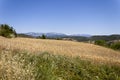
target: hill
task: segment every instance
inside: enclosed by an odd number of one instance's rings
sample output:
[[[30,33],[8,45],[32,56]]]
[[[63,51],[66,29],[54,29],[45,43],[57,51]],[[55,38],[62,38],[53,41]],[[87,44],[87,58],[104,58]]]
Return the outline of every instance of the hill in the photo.
[[[115,63],[120,64],[120,52],[115,51],[107,48],[98,46],[93,44],[91,44],[80,42],[67,41],[57,40],[51,40],[47,39],[45,40],[39,39],[23,38],[16,38],[11,39],[3,38],[1,36],[0,41],[0,47],[4,48],[5,49],[15,50],[14,49],[25,51],[38,53],[39,52],[47,52],[55,54],[70,56],[72,57],[79,56],[83,59],[90,59],[94,61],[94,62],[98,62]]]
[[[10,39],[2,37],[0,37],[0,80],[120,80],[120,56],[120,52],[119,52],[109,49],[91,44],[79,42],[66,41],[58,40],[47,40],[28,38],[14,38]]]

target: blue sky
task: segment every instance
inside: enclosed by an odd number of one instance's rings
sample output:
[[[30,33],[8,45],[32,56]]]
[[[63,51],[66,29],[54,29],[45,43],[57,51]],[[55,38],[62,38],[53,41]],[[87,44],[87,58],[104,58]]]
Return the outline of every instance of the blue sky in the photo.
[[[9,24],[9,25],[14,27],[18,33],[31,32],[54,32],[70,34],[89,34],[96,35],[101,34],[99,35],[112,34],[120,34],[120,0],[0,0],[0,24],[5,24],[3,23]]]

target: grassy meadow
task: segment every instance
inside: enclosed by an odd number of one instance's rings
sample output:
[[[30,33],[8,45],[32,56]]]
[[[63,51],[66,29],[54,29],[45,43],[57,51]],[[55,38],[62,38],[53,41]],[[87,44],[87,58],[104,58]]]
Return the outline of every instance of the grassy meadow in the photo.
[[[120,80],[120,52],[116,51],[103,47],[98,46],[91,44],[79,42],[66,41],[58,40],[48,40],[24,38],[13,38],[11,39],[0,37],[0,80]]]
[[[6,50],[13,50],[17,49],[18,50],[30,52],[36,54],[34,53],[42,52],[40,53],[46,52],[59,55],[63,55],[73,57],[79,56],[80,57],[83,59],[90,59],[96,62],[101,62],[116,63],[120,64],[120,52],[114,51],[114,50],[99,46],[92,44],[84,43],[80,42],[66,41],[59,40],[39,39],[22,38],[14,38],[10,39],[1,37],[0,40],[0,47],[4,48]]]

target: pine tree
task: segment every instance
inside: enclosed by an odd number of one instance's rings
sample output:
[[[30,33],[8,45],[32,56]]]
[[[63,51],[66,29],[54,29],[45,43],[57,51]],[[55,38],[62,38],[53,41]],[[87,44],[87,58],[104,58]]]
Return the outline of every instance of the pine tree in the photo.
[[[44,39],[46,39],[46,36],[43,34],[41,38]]]

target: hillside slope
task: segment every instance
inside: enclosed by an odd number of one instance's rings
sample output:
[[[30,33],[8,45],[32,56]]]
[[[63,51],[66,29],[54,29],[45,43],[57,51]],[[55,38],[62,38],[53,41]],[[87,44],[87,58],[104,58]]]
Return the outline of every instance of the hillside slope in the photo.
[[[58,40],[49,40],[45,39],[47,40],[38,39],[22,38],[9,39],[1,37],[0,38],[0,48],[7,50],[16,50],[14,49],[24,50],[29,52],[33,52],[37,53],[42,52],[47,52],[55,54],[70,56],[74,57],[75,56],[79,56],[83,59],[90,59],[94,61],[95,62],[102,62],[111,63],[120,64],[120,52],[115,51],[110,49],[98,46],[91,44],[79,42],[66,41]]]

